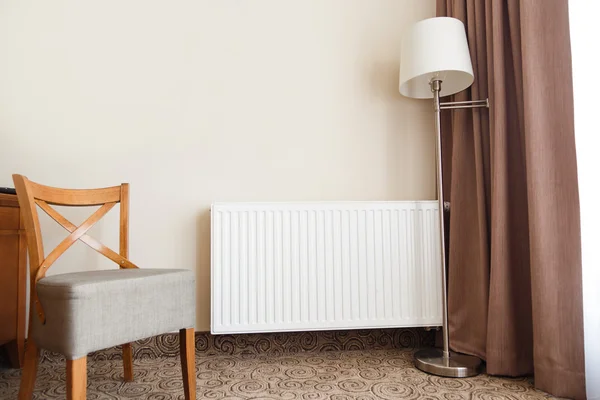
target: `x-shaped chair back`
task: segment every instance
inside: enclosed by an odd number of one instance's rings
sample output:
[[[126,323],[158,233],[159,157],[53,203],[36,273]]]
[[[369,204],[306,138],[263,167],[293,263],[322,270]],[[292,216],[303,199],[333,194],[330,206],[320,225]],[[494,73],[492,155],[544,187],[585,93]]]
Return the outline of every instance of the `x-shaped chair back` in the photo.
[[[139,268],[128,260],[128,224],[129,202],[129,185],[125,183],[119,186],[97,189],[63,189],[50,187],[29,181],[25,176],[14,174],[13,178],[20,206],[23,212],[23,219],[26,232],[30,263],[31,300],[41,321],[45,323],[45,314],[37,296],[36,283],[44,277],[47,271],[58,258],[70,247],[79,240],[116,263],[122,268]],[[112,250],[87,234],[88,230],[113,208],[118,202],[120,206],[120,227],[119,254]],[[46,256],[44,252],[37,207],[41,209],[70,233],[63,241]],[[52,205],[69,206],[101,206],[80,225],[76,226],[50,206]]]

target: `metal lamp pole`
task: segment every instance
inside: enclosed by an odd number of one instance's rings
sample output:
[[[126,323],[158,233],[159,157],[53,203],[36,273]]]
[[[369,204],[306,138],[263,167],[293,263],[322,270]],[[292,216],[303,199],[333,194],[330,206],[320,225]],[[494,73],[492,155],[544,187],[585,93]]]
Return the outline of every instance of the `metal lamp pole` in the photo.
[[[436,136],[436,156],[437,166],[436,170],[439,218],[442,277],[443,339],[443,351],[433,348],[418,351],[415,355],[415,365],[419,369],[432,374],[448,377],[465,377],[477,375],[482,363],[478,357],[451,352],[449,346],[448,317],[446,260],[444,224],[444,204],[442,178],[441,133],[441,109],[455,109],[489,107],[488,99],[472,101],[448,102],[440,103],[440,94],[442,81],[434,78],[430,83],[434,104]]]

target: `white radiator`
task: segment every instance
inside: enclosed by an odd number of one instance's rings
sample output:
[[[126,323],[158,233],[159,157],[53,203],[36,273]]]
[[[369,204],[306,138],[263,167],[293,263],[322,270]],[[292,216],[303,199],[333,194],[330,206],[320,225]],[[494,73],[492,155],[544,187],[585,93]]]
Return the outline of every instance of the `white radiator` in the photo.
[[[273,203],[214,203],[211,215],[211,296],[211,330],[213,334],[234,333],[424,326],[438,326],[442,324],[441,281],[437,201],[402,201],[397,202]]]

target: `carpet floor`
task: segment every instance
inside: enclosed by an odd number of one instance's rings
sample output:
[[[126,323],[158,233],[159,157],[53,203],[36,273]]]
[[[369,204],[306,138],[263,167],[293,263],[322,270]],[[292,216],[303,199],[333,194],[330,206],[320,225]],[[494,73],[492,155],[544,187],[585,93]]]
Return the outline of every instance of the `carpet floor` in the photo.
[[[414,349],[390,349],[335,350],[329,351],[268,354],[253,353],[231,354],[198,354],[196,361],[197,391],[198,398],[215,399],[336,399],[435,399],[444,400],[477,399],[546,399],[552,397],[533,388],[532,380],[527,378],[510,379],[483,375],[465,379],[442,378],[423,373],[413,368],[412,357]],[[123,383],[122,363],[113,357],[93,357],[88,363],[88,390],[87,399],[145,399],[152,400],[183,399],[183,392],[179,357],[173,354],[161,357],[145,357],[134,360],[135,382]],[[55,358],[45,358],[40,365],[33,399],[65,399],[65,363]],[[0,400],[16,399],[21,375],[20,369],[0,369]]]

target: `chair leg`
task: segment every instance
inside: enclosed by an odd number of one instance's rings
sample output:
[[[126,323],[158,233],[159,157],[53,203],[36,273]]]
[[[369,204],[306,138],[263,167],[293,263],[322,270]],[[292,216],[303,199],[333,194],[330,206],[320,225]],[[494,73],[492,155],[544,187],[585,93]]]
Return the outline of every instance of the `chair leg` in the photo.
[[[85,356],[75,360],[67,360],[67,400],[86,400],[87,375],[87,370],[86,366],[87,362],[87,356]]]
[[[132,347],[131,343],[127,343],[122,345],[123,364],[124,370],[124,380],[127,382],[132,382],[134,378],[133,377],[133,356]]]
[[[33,392],[38,368],[40,350],[32,339],[27,340],[24,358],[24,365],[23,367],[18,400],[28,400],[32,399]]]
[[[194,331],[193,327],[188,329],[181,329],[179,333],[180,343],[180,351],[183,381],[185,400],[196,400],[196,386],[195,363],[195,344]]]

